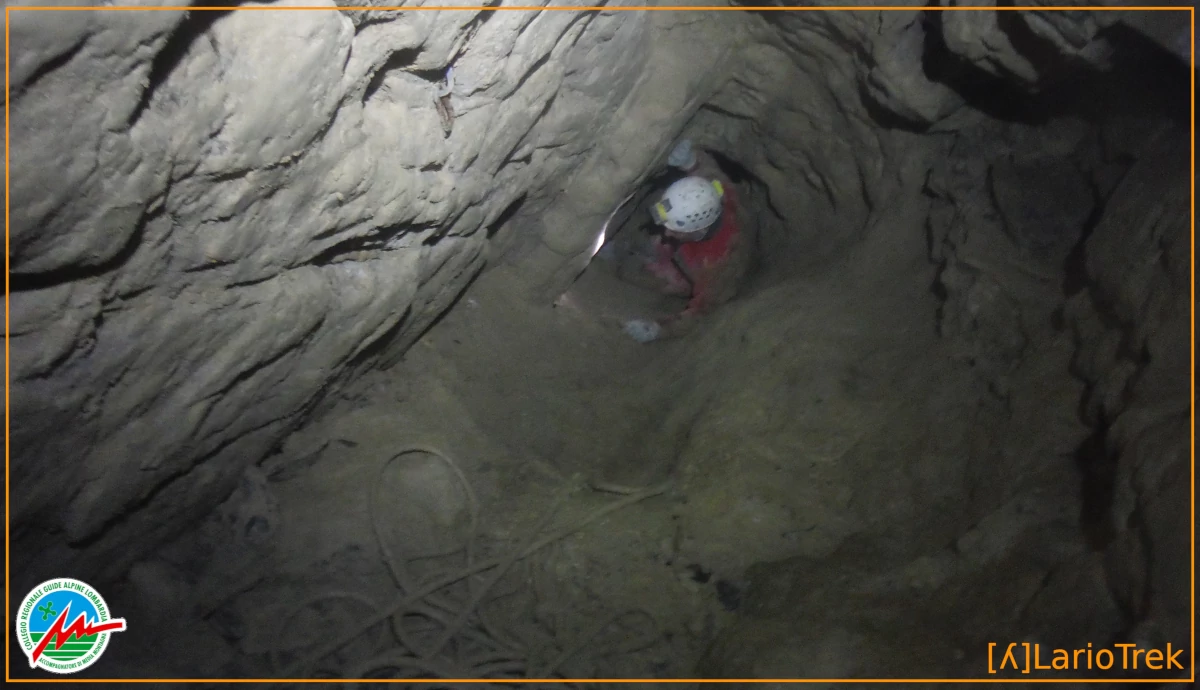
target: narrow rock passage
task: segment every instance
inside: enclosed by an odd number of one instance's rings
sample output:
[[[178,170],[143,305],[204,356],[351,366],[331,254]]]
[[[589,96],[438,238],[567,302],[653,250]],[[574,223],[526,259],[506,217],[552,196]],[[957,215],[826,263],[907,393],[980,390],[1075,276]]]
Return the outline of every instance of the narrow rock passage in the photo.
[[[338,0],[300,0],[304,12],[257,1],[143,12],[9,9],[9,345],[9,608],[50,577],[86,580],[130,623],[83,678],[199,678],[972,678],[986,673],[990,643],[1183,649],[1191,624],[1194,323],[1190,29],[1187,12],[1012,10],[941,1],[925,8],[766,12],[719,0],[739,12],[648,11],[617,2],[599,10],[518,8],[499,0],[485,8],[351,7]],[[752,227],[760,245],[743,289],[684,337],[639,344],[622,332],[622,322],[679,313],[685,299],[651,294],[615,279],[596,252],[601,226],[620,207],[615,233],[637,232],[658,184],[686,169],[722,180],[689,179],[694,204],[679,196],[673,232]],[[1133,679],[1140,671],[1070,670],[1084,680]],[[13,675],[45,675],[12,646]],[[690,168],[684,140],[716,164]]]

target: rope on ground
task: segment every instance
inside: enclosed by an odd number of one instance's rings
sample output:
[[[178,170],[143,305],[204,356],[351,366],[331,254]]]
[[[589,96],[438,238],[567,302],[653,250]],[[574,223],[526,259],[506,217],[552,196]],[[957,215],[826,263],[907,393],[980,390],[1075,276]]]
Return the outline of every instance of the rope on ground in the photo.
[[[571,536],[608,515],[669,491],[671,481],[643,489],[585,483],[577,478],[568,480],[544,515],[509,554],[477,562],[474,543],[479,535],[479,502],[464,473],[448,455],[430,446],[412,446],[399,451],[381,465],[369,502],[373,533],[400,597],[380,610],[364,597],[343,592],[327,592],[306,600],[284,618],[285,630],[305,609],[331,599],[351,599],[379,611],[284,667],[274,652],[267,657],[274,671],[287,678],[307,677],[317,663],[339,652],[377,626],[389,623],[400,648],[343,663],[349,678],[412,677],[522,679],[547,678],[573,658],[637,651],[660,637],[659,627],[650,612],[634,609],[610,617],[563,649],[551,662],[533,666],[538,655],[502,633],[484,617],[482,608],[489,592],[515,564],[554,543]],[[376,497],[385,472],[395,460],[413,453],[426,453],[447,465],[465,493],[469,518],[467,539],[461,547],[434,555],[398,556],[384,537]],[[539,537],[564,501],[587,485],[594,490],[618,494],[622,497],[598,508],[571,525]],[[593,644],[609,627],[630,616],[638,616],[650,621],[651,632],[640,647],[609,649]],[[414,561],[450,555],[465,551],[465,566],[435,573],[420,584],[409,567]],[[435,625],[421,632],[428,634],[440,627],[441,631],[429,646],[418,643],[417,632],[403,625],[403,618],[415,615]],[[451,640],[475,643],[482,651],[469,658],[447,659],[443,653]],[[466,580],[467,600],[459,605],[439,593],[447,587]],[[489,573],[483,583],[474,582],[476,576]]]

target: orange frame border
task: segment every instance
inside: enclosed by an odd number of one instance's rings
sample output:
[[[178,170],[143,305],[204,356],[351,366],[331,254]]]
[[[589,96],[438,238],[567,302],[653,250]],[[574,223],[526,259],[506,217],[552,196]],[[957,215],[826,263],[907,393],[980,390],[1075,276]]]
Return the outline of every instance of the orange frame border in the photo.
[[[4,136],[5,143],[4,180],[4,273],[5,331],[4,354],[5,547],[5,682],[16,683],[1195,683],[1195,561],[1196,551],[1195,356],[1195,220],[1195,183],[1196,43],[1195,6],[1064,6],[950,7],[894,6],[763,7],[631,6],[615,7],[550,5],[543,7],[526,6],[492,7],[471,6],[377,7],[252,6],[220,7],[109,6],[5,7]],[[8,470],[11,401],[8,386],[8,331],[11,311],[8,302],[8,216],[10,209],[8,159],[12,150],[8,138],[8,68],[11,64],[8,31],[11,12],[193,12],[230,11],[340,11],[461,12],[499,12],[512,11],[535,12],[675,12],[689,10],[712,12],[797,12],[930,11],[934,12],[1075,11],[1113,12],[1117,11],[1188,12],[1192,45],[1189,56],[1192,60],[1190,161],[1192,165],[1190,216],[1192,223],[1192,268],[1189,273],[1192,290],[1192,378],[1190,461],[1192,520],[1192,570],[1189,581],[1192,588],[1192,635],[1190,642],[1192,677],[1180,679],[1006,678],[745,678],[716,679],[692,678],[496,679],[472,678],[456,679],[432,678],[397,679],[375,678],[279,678],[11,678],[10,667],[12,660],[10,578],[10,478]]]

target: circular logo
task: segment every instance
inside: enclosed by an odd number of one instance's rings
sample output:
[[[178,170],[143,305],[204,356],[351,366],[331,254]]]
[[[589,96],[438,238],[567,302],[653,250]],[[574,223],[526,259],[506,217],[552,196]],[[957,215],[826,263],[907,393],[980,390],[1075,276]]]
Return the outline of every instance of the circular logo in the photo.
[[[17,635],[32,668],[38,667],[53,673],[68,674],[80,671],[95,663],[107,646],[111,633],[126,630],[125,620],[113,618],[103,598],[90,585],[74,579],[61,578],[46,581],[32,590],[20,604],[16,621]]]

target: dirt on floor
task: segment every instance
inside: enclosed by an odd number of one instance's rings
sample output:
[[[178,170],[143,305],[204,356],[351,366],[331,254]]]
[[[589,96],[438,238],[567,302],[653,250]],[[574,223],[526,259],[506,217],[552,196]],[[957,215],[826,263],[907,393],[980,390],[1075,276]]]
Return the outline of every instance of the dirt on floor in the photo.
[[[485,273],[396,366],[358,380],[246,477],[242,487],[201,528],[131,573],[129,587],[113,596],[147,621],[184,603],[199,619],[175,636],[155,635],[152,623],[141,626],[139,669],[173,676],[260,677],[692,677],[711,644],[745,614],[748,574],[754,564],[798,558],[823,559],[853,537],[888,534],[869,559],[908,558],[941,548],[1014,491],[996,476],[1025,471],[1027,462],[971,464],[997,440],[983,418],[1014,413],[988,400],[968,368],[934,332],[933,274],[914,226],[916,215],[891,219],[904,232],[881,229],[843,264],[767,287],[752,287],[686,339],[640,346],[620,332],[621,319],[670,312],[681,304],[620,283],[602,270],[589,270],[551,307],[518,300],[520,279],[501,266]],[[1077,432],[1067,409],[1062,420],[1039,422],[1060,430],[1067,450]],[[1068,460],[1041,473],[1069,471]]]

